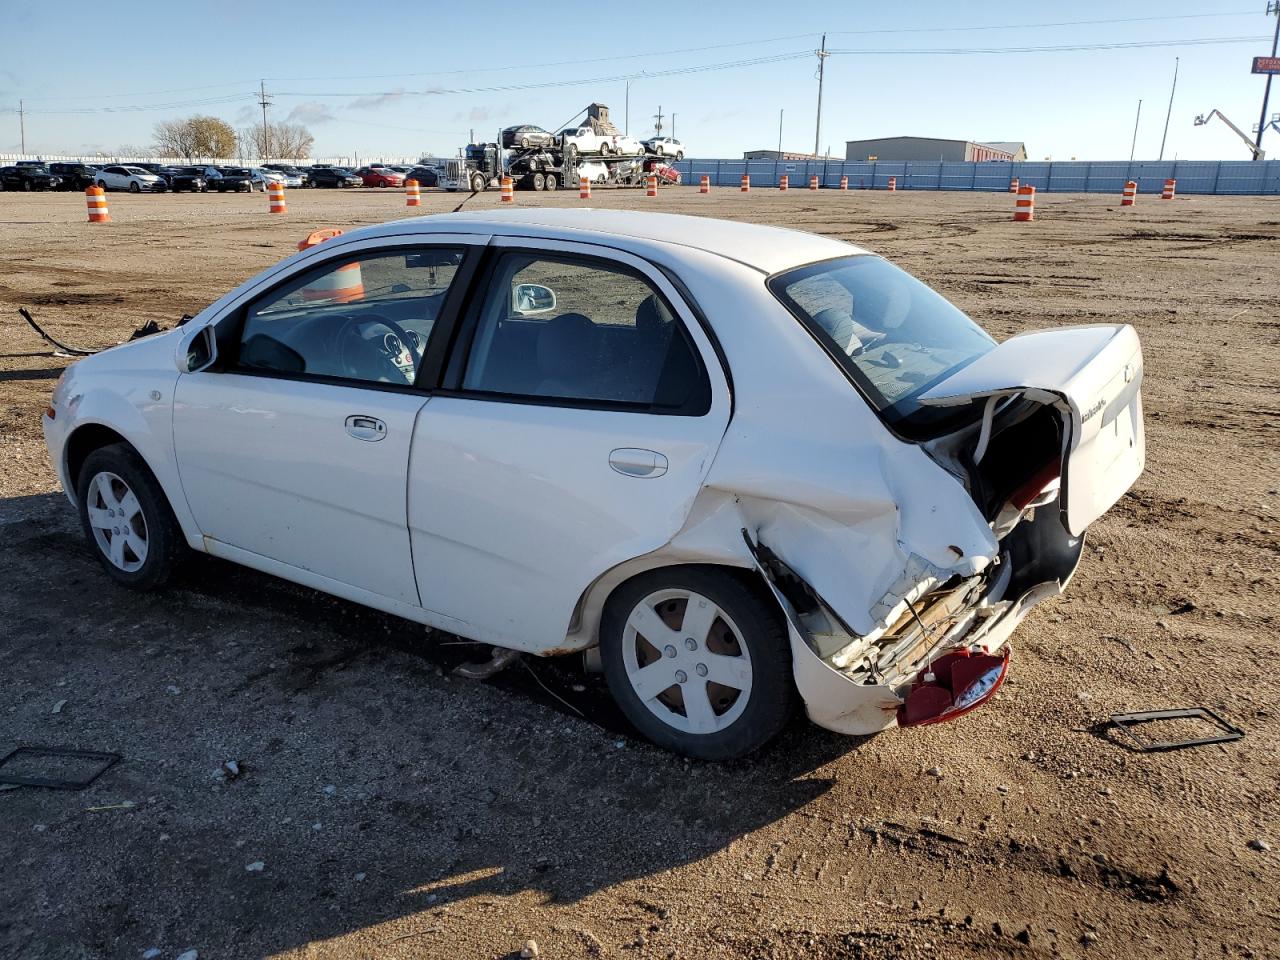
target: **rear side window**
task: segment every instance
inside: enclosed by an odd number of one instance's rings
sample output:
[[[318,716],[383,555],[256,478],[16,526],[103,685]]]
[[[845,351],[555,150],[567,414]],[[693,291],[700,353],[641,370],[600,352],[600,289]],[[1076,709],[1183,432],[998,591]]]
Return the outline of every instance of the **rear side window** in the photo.
[[[479,314],[475,336],[462,383],[465,390],[578,405],[624,405],[653,412],[701,416],[710,408],[710,386],[692,341],[666,301],[643,276],[605,261],[511,252],[498,257]]]

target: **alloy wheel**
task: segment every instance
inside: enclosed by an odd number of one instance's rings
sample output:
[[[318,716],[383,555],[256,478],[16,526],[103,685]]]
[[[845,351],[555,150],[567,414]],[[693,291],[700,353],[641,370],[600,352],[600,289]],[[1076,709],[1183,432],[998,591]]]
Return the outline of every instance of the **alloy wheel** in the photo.
[[[97,545],[114,567],[126,572],[135,572],[145,564],[148,551],[148,533],[145,516],[136,494],[123,479],[114,473],[103,471],[93,477],[88,487],[87,504],[88,519]]]
[[[671,588],[650,593],[633,608],[624,626],[622,655],[627,677],[642,704],[663,723],[689,734],[710,734],[726,729],[740,717],[750,699],[753,663],[739,628],[727,614],[709,598],[690,590]]]

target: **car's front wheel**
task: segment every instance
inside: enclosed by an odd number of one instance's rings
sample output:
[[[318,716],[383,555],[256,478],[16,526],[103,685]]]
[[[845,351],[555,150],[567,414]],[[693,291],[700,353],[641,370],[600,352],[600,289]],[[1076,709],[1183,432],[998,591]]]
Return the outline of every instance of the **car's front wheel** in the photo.
[[[132,448],[122,443],[99,448],[88,455],[80,471],[77,490],[83,532],[109,575],[123,585],[142,590],[155,589],[168,581],[186,555],[187,547],[180,528],[160,485],[146,465]]]
[[[135,181],[131,181],[129,185],[129,192],[136,194],[141,192],[140,185]]]
[[[604,669],[611,692],[631,723],[653,742],[675,752],[707,760],[734,759],[756,750],[778,734],[789,719],[795,700],[788,635],[780,614],[764,595],[735,573],[704,567],[673,567],[642,574],[620,586],[610,598],[602,618],[600,641]]]

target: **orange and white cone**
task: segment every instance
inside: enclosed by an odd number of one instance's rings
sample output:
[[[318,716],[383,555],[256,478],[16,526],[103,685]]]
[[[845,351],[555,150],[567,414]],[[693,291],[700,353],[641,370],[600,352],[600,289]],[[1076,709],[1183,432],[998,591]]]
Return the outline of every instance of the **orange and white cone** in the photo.
[[[1031,185],[1019,186],[1014,210],[1013,221],[1022,222],[1034,220],[1034,204],[1036,188]]]
[[[809,189],[812,191],[817,191],[819,188],[819,178],[816,176],[810,176],[809,181]]]
[[[346,303],[363,299],[364,293],[360,264],[356,262],[345,265],[322,275],[300,289],[303,299],[310,301],[325,301],[335,303]],[[303,251],[342,234],[342,230],[337,227],[314,231],[298,243],[298,250]]]
[[[896,176],[891,176],[888,178],[887,189],[890,192],[896,192]]]
[[[1135,181],[1127,181],[1124,187],[1120,206],[1131,206],[1135,205],[1138,186]]]
[[[658,185],[657,175],[649,174],[651,175],[646,176],[646,197],[657,197]]]
[[[579,181],[579,197],[582,201],[591,199],[591,187],[590,180],[585,176],[580,176]]]
[[[779,186],[779,190],[784,192],[789,190],[789,177],[786,173],[780,176]]]
[[[702,194],[710,194],[710,180],[709,175],[702,175],[700,179],[700,188],[699,192]]]
[[[1015,194],[1019,191],[1019,178],[1015,177],[1010,180],[1009,192]]]
[[[839,189],[842,191],[848,191],[848,176],[842,176],[840,180],[840,184]]]
[[[504,175],[501,179],[501,195],[500,199],[502,203],[513,203],[514,199],[513,182],[511,177]]]
[[[285,199],[285,188],[283,183],[273,181],[268,183],[269,203],[269,212],[272,214],[283,214],[287,213],[287,209]]]
[[[406,181],[406,206],[411,207],[417,207],[421,205],[421,196],[420,185],[416,179],[410,179]]]
[[[105,223],[110,222],[110,218],[104,189],[96,186],[86,187],[86,201],[89,223]]]
[[[1176,179],[1166,179],[1162,194],[1162,200],[1170,200],[1175,199],[1176,185]]]
[[[750,179],[749,175],[744,173],[741,178],[740,192],[746,193],[750,191]]]

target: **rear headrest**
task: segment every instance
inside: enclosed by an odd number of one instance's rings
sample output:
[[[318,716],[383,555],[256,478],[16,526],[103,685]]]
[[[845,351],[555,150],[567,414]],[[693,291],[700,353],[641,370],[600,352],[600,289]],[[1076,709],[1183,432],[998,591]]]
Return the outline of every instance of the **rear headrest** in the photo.
[[[537,343],[537,363],[544,376],[555,377],[564,372],[571,372],[582,362],[590,360],[595,326],[589,318],[579,313],[566,313],[552,319],[540,333]]]

